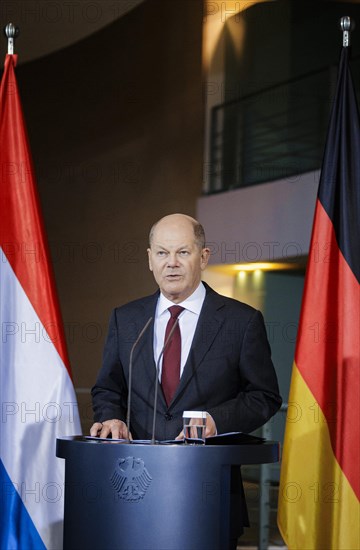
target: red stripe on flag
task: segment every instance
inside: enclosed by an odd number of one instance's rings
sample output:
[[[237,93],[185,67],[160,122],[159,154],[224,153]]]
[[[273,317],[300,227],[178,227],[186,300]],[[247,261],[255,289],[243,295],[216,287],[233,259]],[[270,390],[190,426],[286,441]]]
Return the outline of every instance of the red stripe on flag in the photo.
[[[358,498],[360,497],[359,473],[360,469],[359,452],[360,430],[360,367],[359,363],[360,349],[360,287],[354,275],[339,249],[331,221],[321,204],[317,201],[305,289],[295,358],[298,368],[321,409],[327,421],[333,450],[337,460]],[[314,413],[316,419],[316,403]]]
[[[6,55],[5,68],[1,83],[0,96],[0,244],[6,257],[1,260],[9,262],[42,323],[71,375],[61,317],[45,233],[36,186],[34,172],[25,124],[15,75],[16,55]],[[34,327],[20,327],[24,332],[34,330]]]

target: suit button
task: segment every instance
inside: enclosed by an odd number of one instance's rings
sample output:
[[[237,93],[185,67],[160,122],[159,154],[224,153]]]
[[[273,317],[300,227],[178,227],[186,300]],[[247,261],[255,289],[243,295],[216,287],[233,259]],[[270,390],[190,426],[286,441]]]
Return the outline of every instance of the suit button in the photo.
[[[165,420],[170,421],[172,419],[172,415],[168,413],[167,413],[164,415],[165,419]]]

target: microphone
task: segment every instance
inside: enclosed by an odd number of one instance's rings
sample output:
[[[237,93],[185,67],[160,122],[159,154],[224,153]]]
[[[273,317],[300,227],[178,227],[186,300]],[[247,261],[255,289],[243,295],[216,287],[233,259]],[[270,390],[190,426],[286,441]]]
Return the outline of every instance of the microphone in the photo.
[[[177,318],[164,344],[157,361],[156,366],[156,378],[154,398],[153,413],[153,421],[152,432],[151,445],[155,444],[155,438],[156,416],[158,393],[159,380],[160,362],[162,357],[166,349],[172,338],[174,332],[176,328],[179,323],[179,318]]]
[[[130,444],[130,431],[131,401],[132,381],[133,359],[133,354],[135,349],[152,321],[153,317],[150,317],[143,328],[139,334],[132,347],[130,352],[129,363],[129,374],[128,391],[127,414],[126,420],[127,428],[127,439]]]

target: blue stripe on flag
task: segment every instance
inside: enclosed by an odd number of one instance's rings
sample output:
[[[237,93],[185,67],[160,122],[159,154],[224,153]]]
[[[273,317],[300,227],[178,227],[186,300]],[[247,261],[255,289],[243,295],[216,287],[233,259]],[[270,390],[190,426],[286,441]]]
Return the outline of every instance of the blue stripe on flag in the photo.
[[[2,461],[0,460],[1,513],[0,518],[0,550],[45,550],[44,544],[38,532],[35,527],[31,518],[12,482],[7,473]]]

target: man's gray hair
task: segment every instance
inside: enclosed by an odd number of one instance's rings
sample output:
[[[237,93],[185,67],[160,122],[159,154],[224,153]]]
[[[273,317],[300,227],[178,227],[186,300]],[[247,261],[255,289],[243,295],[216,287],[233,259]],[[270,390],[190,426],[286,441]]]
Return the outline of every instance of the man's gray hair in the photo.
[[[195,242],[196,244],[199,248],[201,250],[205,247],[206,243],[205,232],[203,226],[196,220],[188,216],[189,220],[192,224],[193,226]],[[155,229],[160,220],[156,222],[155,222],[151,228],[150,230],[149,237],[149,246],[151,247],[152,242]]]

